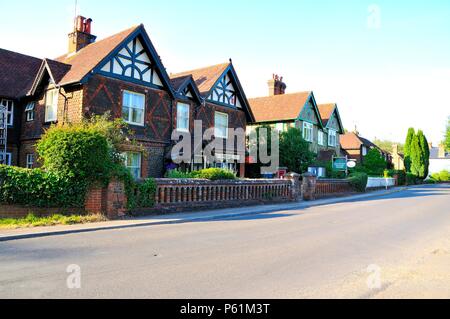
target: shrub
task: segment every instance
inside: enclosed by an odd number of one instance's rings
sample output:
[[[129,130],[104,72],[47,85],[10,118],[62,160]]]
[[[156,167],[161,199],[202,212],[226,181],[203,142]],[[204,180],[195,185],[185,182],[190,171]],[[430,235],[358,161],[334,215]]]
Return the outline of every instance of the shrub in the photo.
[[[68,177],[72,177],[76,180],[97,181],[108,182],[110,177],[113,164],[112,150],[104,134],[92,127],[85,127],[81,125],[75,125],[71,126],[53,126],[46,132],[38,143],[37,148],[38,153],[43,163],[43,169],[50,171],[57,172]]]
[[[411,173],[407,173],[406,176],[406,185],[416,185],[418,181],[417,177],[416,175]]]
[[[307,171],[308,167],[314,162],[315,158],[315,154],[310,151],[310,143],[304,140],[301,130],[295,128],[291,128],[286,132],[281,133],[280,138],[279,150],[280,162],[281,166],[287,167],[290,172],[295,172],[300,174]]]
[[[436,173],[432,175],[432,179],[433,179],[438,182],[446,182],[450,181],[450,172],[445,170],[444,170],[439,173]]]
[[[169,170],[166,175],[166,178],[181,179],[186,179],[193,178],[193,174],[191,173],[184,172],[177,170]]]
[[[398,185],[405,185],[406,181],[406,172],[402,170],[388,170],[386,171],[385,172],[385,177],[394,178],[397,174],[398,178]]]
[[[373,150],[370,150],[366,157],[364,158],[363,167],[366,173],[370,176],[377,176],[375,177],[383,176],[383,172],[385,171],[387,167],[387,163],[386,161],[382,156],[379,150],[375,149],[371,149]]]
[[[202,170],[198,171],[195,171],[191,173],[193,177],[193,178],[204,179],[213,180],[211,181],[218,180],[235,180],[236,178],[235,174],[231,171],[217,168],[211,168]]]
[[[24,205],[38,207],[83,207],[88,185],[85,181],[71,178],[65,175],[51,172],[47,172],[40,169],[31,170],[22,168],[0,165],[0,203]]]
[[[368,175],[365,173],[353,173],[349,176],[348,180],[351,186],[355,191],[360,192],[365,192],[367,187],[368,179]]]

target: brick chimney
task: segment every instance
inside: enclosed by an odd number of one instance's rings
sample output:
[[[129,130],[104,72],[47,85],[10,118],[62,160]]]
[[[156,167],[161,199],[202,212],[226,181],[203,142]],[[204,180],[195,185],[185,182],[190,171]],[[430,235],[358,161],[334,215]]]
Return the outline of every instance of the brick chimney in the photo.
[[[69,34],[69,54],[75,53],[92,43],[96,41],[96,36],[91,34],[92,28],[92,19],[87,19],[81,16],[77,16],[74,23],[74,31]]]
[[[280,95],[286,94],[285,93],[285,91],[287,87],[285,83],[283,81],[283,77],[281,77],[277,75],[274,74],[272,79],[268,81],[269,91],[269,96]]]

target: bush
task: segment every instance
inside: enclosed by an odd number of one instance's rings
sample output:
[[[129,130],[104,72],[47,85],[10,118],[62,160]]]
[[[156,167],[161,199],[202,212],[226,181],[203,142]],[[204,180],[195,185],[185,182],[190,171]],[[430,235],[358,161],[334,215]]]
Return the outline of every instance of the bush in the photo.
[[[397,174],[398,178],[398,185],[405,185],[406,183],[406,172],[402,170],[388,170],[386,171],[385,172],[385,177],[394,178]]]
[[[446,182],[450,181],[450,172],[445,170],[444,170],[439,173],[432,174],[432,179],[433,179],[438,182]]]
[[[72,125],[68,126],[53,126],[46,132],[38,143],[37,147],[37,151],[42,162],[45,170],[56,172],[63,175],[74,178],[74,180],[99,181],[107,183],[111,176],[111,172],[113,165],[112,151],[104,134],[93,127],[86,127],[82,125]]]
[[[235,174],[231,171],[217,168],[211,168],[202,170],[198,171],[195,171],[191,173],[193,177],[193,178],[204,179],[213,180],[211,181],[220,180],[235,180],[236,178]]]
[[[368,175],[365,173],[353,173],[349,176],[348,180],[351,186],[355,191],[360,192],[365,192],[367,187],[368,179]]]
[[[418,180],[417,176],[411,173],[407,173],[406,176],[406,185],[416,185],[418,181]]]
[[[58,173],[48,172],[38,169],[31,170],[22,168],[0,165],[0,203],[23,205],[37,207],[68,207],[72,208],[84,206],[86,192],[88,185],[85,181],[74,179]]]
[[[184,172],[177,170],[169,170],[166,174],[166,178],[179,179],[188,179],[193,178],[193,174],[191,173]]]
[[[387,163],[386,161],[382,156],[379,150],[375,149],[371,149],[367,155],[364,159],[363,166],[366,173],[370,176],[374,176],[378,177],[383,176],[383,172],[385,171],[387,167]]]

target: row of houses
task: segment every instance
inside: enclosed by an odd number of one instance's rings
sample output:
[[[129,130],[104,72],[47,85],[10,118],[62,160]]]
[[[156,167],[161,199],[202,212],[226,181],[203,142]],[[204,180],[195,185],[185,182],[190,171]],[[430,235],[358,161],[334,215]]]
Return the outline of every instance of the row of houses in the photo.
[[[54,124],[76,123],[85,118],[110,112],[112,118],[122,118],[134,132],[134,136],[143,147],[125,146],[123,150],[126,164],[136,178],[161,177],[172,164],[171,150],[174,144],[171,137],[173,131],[194,133],[194,121],[202,121],[202,131],[213,129],[215,138],[224,144],[225,155],[211,160],[203,157],[199,160],[194,157],[183,165],[185,169],[194,170],[210,167],[220,167],[234,170],[239,176],[244,177],[246,152],[237,146],[227,147],[233,129],[240,128],[248,132],[260,125],[270,125],[282,132],[291,127],[298,127],[320,160],[329,160],[333,156],[347,155],[351,157],[364,156],[366,148],[374,147],[355,135],[360,142],[353,141],[351,136],[346,136],[337,104],[317,104],[313,91],[285,94],[287,87],[280,76],[274,76],[269,82],[269,96],[248,100],[231,60],[225,63],[169,75],[143,25],[138,25],[99,41],[92,33],[92,20],[77,16],[73,30],[68,37],[68,53],[53,59],[41,59],[6,50],[0,49],[0,105],[5,115],[0,121],[0,163],[30,168],[38,167],[35,145],[47,128]],[[354,146],[360,150],[359,156]]]

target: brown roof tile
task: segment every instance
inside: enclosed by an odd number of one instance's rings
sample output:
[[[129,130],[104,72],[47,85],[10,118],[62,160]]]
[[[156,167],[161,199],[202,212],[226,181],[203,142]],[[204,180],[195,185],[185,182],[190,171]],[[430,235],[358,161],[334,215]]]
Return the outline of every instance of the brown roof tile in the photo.
[[[42,63],[42,60],[37,58],[2,49],[0,49],[0,96],[11,98],[17,98],[25,96],[31,88],[32,85]]]
[[[205,95],[209,93],[214,85],[230,64],[231,63],[225,63],[194,70],[182,72],[170,75],[171,78],[177,78],[192,75],[193,78],[201,94]]]
[[[56,59],[57,61],[65,64],[69,64],[72,66],[69,72],[62,77],[60,84],[62,85],[79,82],[107,56],[111,52],[118,46],[140,26],[133,26],[133,27],[109,37],[91,44],[72,55],[68,54],[60,57]]]
[[[188,79],[192,77],[189,75],[184,75],[186,76],[182,76],[176,77],[170,76],[170,81],[172,85],[172,87],[176,90],[174,91],[179,91],[180,87],[184,84],[185,84]]]
[[[250,106],[255,118],[255,122],[268,122],[281,121],[294,120],[298,118],[302,109],[307,102],[312,93],[313,92],[300,92],[298,93],[279,95],[249,99]]]
[[[318,105],[318,107],[322,120],[324,126],[327,126],[328,122],[330,119],[336,107],[336,105],[335,103],[332,103],[328,104],[324,104]]]

